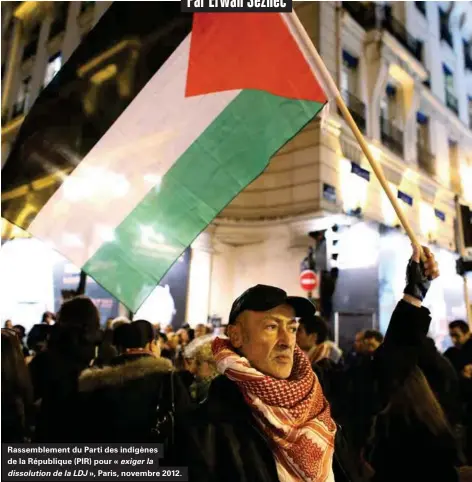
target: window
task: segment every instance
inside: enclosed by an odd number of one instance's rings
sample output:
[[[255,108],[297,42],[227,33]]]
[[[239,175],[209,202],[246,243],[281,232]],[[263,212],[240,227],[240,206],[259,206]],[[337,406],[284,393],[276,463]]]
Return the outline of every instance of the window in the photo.
[[[46,71],[44,81],[44,86],[45,88],[59,71],[61,69],[62,63],[62,55],[59,53],[49,59],[48,64],[46,68]]]
[[[466,70],[472,71],[472,42],[468,42],[465,40],[463,41],[464,57],[464,65]]]
[[[424,15],[426,15],[426,2],[424,1],[415,1],[415,5],[418,10]]]
[[[446,103],[447,107],[457,114],[458,114],[458,101],[455,95],[455,91],[454,80],[453,72],[449,69],[447,65],[443,64],[444,81],[445,89],[445,95]]]
[[[349,93],[356,95],[357,91],[357,83],[358,75],[357,77],[358,58],[352,55],[347,51],[343,49],[343,62],[341,74],[341,91]]]
[[[35,55],[37,50],[39,38],[40,30],[40,25],[36,25],[31,32],[29,36],[29,42],[25,46],[23,52],[23,56],[22,60],[25,61]]]
[[[81,3],[81,7],[80,12],[82,13],[86,11],[90,8],[92,8],[95,3],[95,1],[82,1]]]
[[[19,88],[16,101],[13,107],[13,118],[27,112],[30,106],[31,86],[31,77],[26,77],[20,85]]]
[[[453,42],[452,35],[449,28],[449,14],[441,9],[440,7],[439,9],[439,19],[440,35],[441,41],[445,41],[446,43],[452,47],[453,47]]]
[[[420,112],[417,112],[417,132],[418,144],[424,147],[428,147],[429,143],[429,120],[427,116]]]
[[[388,84],[386,88],[386,95],[382,98],[380,106],[381,111],[381,115],[385,120],[394,121],[394,124],[398,119],[397,90],[396,85]]]
[[[431,175],[435,175],[435,166],[434,157],[430,151],[429,118],[421,112],[417,112],[417,159],[419,167]]]

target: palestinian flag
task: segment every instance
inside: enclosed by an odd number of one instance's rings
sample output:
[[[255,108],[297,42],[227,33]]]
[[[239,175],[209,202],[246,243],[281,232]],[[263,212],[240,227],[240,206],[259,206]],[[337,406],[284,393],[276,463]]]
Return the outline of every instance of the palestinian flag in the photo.
[[[25,120],[16,143],[2,172],[2,216],[37,237],[47,242],[93,278],[134,313],[182,253],[230,201],[264,171],[272,155],[318,114],[326,101],[326,96],[314,74],[305,51],[290,27],[288,14],[224,13],[183,14],[178,2],[115,2],[40,96]]]

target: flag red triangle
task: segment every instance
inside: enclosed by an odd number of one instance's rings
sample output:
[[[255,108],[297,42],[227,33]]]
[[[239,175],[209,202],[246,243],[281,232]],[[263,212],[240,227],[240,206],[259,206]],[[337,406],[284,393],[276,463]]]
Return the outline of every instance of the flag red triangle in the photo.
[[[186,91],[186,96],[192,96],[231,90],[248,89],[262,90],[282,97],[326,103],[326,96],[318,82],[283,18],[280,13],[194,13]]]

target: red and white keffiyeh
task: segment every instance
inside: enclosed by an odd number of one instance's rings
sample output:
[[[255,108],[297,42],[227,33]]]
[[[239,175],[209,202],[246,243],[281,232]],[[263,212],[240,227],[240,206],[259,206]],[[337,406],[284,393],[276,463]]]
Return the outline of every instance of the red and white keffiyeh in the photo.
[[[298,346],[295,348],[293,369],[289,379],[280,380],[263,374],[252,367],[247,359],[237,354],[228,339],[215,338],[212,347],[218,371],[236,383],[250,406],[258,422],[272,443],[280,482],[289,482],[301,481],[310,482],[334,482],[332,464],[336,426],[331,417],[329,405],[324,396],[320,385],[307,357]]]

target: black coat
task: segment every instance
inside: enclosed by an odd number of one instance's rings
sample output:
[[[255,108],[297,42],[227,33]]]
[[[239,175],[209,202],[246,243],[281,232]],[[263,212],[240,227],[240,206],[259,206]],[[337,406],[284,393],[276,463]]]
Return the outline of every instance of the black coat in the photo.
[[[168,360],[147,355],[124,355],[116,358],[111,366],[89,369],[81,373],[78,382],[78,390],[75,400],[77,414],[75,423],[70,436],[72,441],[95,442],[156,442],[152,430],[156,425],[158,405],[170,408],[170,374],[173,367]],[[177,411],[190,408],[190,394],[181,381],[179,375],[174,375],[174,402]]]
[[[418,308],[401,300],[393,311],[384,342],[372,356],[365,355],[357,357],[356,362],[345,368],[325,363],[319,363],[314,368],[322,385],[325,395],[330,404],[333,417],[343,428],[357,463],[360,463],[361,451],[369,436],[375,415],[385,407],[394,389],[408,374],[417,363],[426,343],[426,338],[431,318],[428,310],[424,307]]]
[[[165,466],[185,466],[189,468],[189,479],[193,482],[278,482],[277,470],[269,440],[260,429],[250,409],[237,385],[224,376],[218,376],[211,384],[206,401],[185,414],[177,418],[174,449]],[[352,468],[343,438],[342,430],[338,430],[335,443],[336,447],[333,468],[336,482],[361,482],[359,478],[352,473]],[[351,473],[349,478],[345,472]]]
[[[276,467],[269,441],[259,429],[250,410],[237,386],[225,377],[220,376],[213,381],[206,401],[193,411],[180,419],[176,431],[176,442],[170,463],[175,466],[189,466],[189,478],[192,482],[205,481],[246,482],[278,482]],[[372,360],[368,362],[363,374],[368,393],[374,399],[365,407],[357,405],[357,414],[346,408],[354,401],[346,398],[353,394],[348,391],[346,372],[330,364],[321,367],[318,374],[338,425],[346,425],[347,430],[339,429],[336,436],[333,470],[336,482],[352,482],[361,480],[351,449],[353,428],[348,423],[360,417],[367,424],[380,407],[385,406],[395,380],[405,377],[417,362],[419,349],[426,338],[430,320],[429,311],[424,308],[417,308],[401,300],[393,313],[384,344]]]

